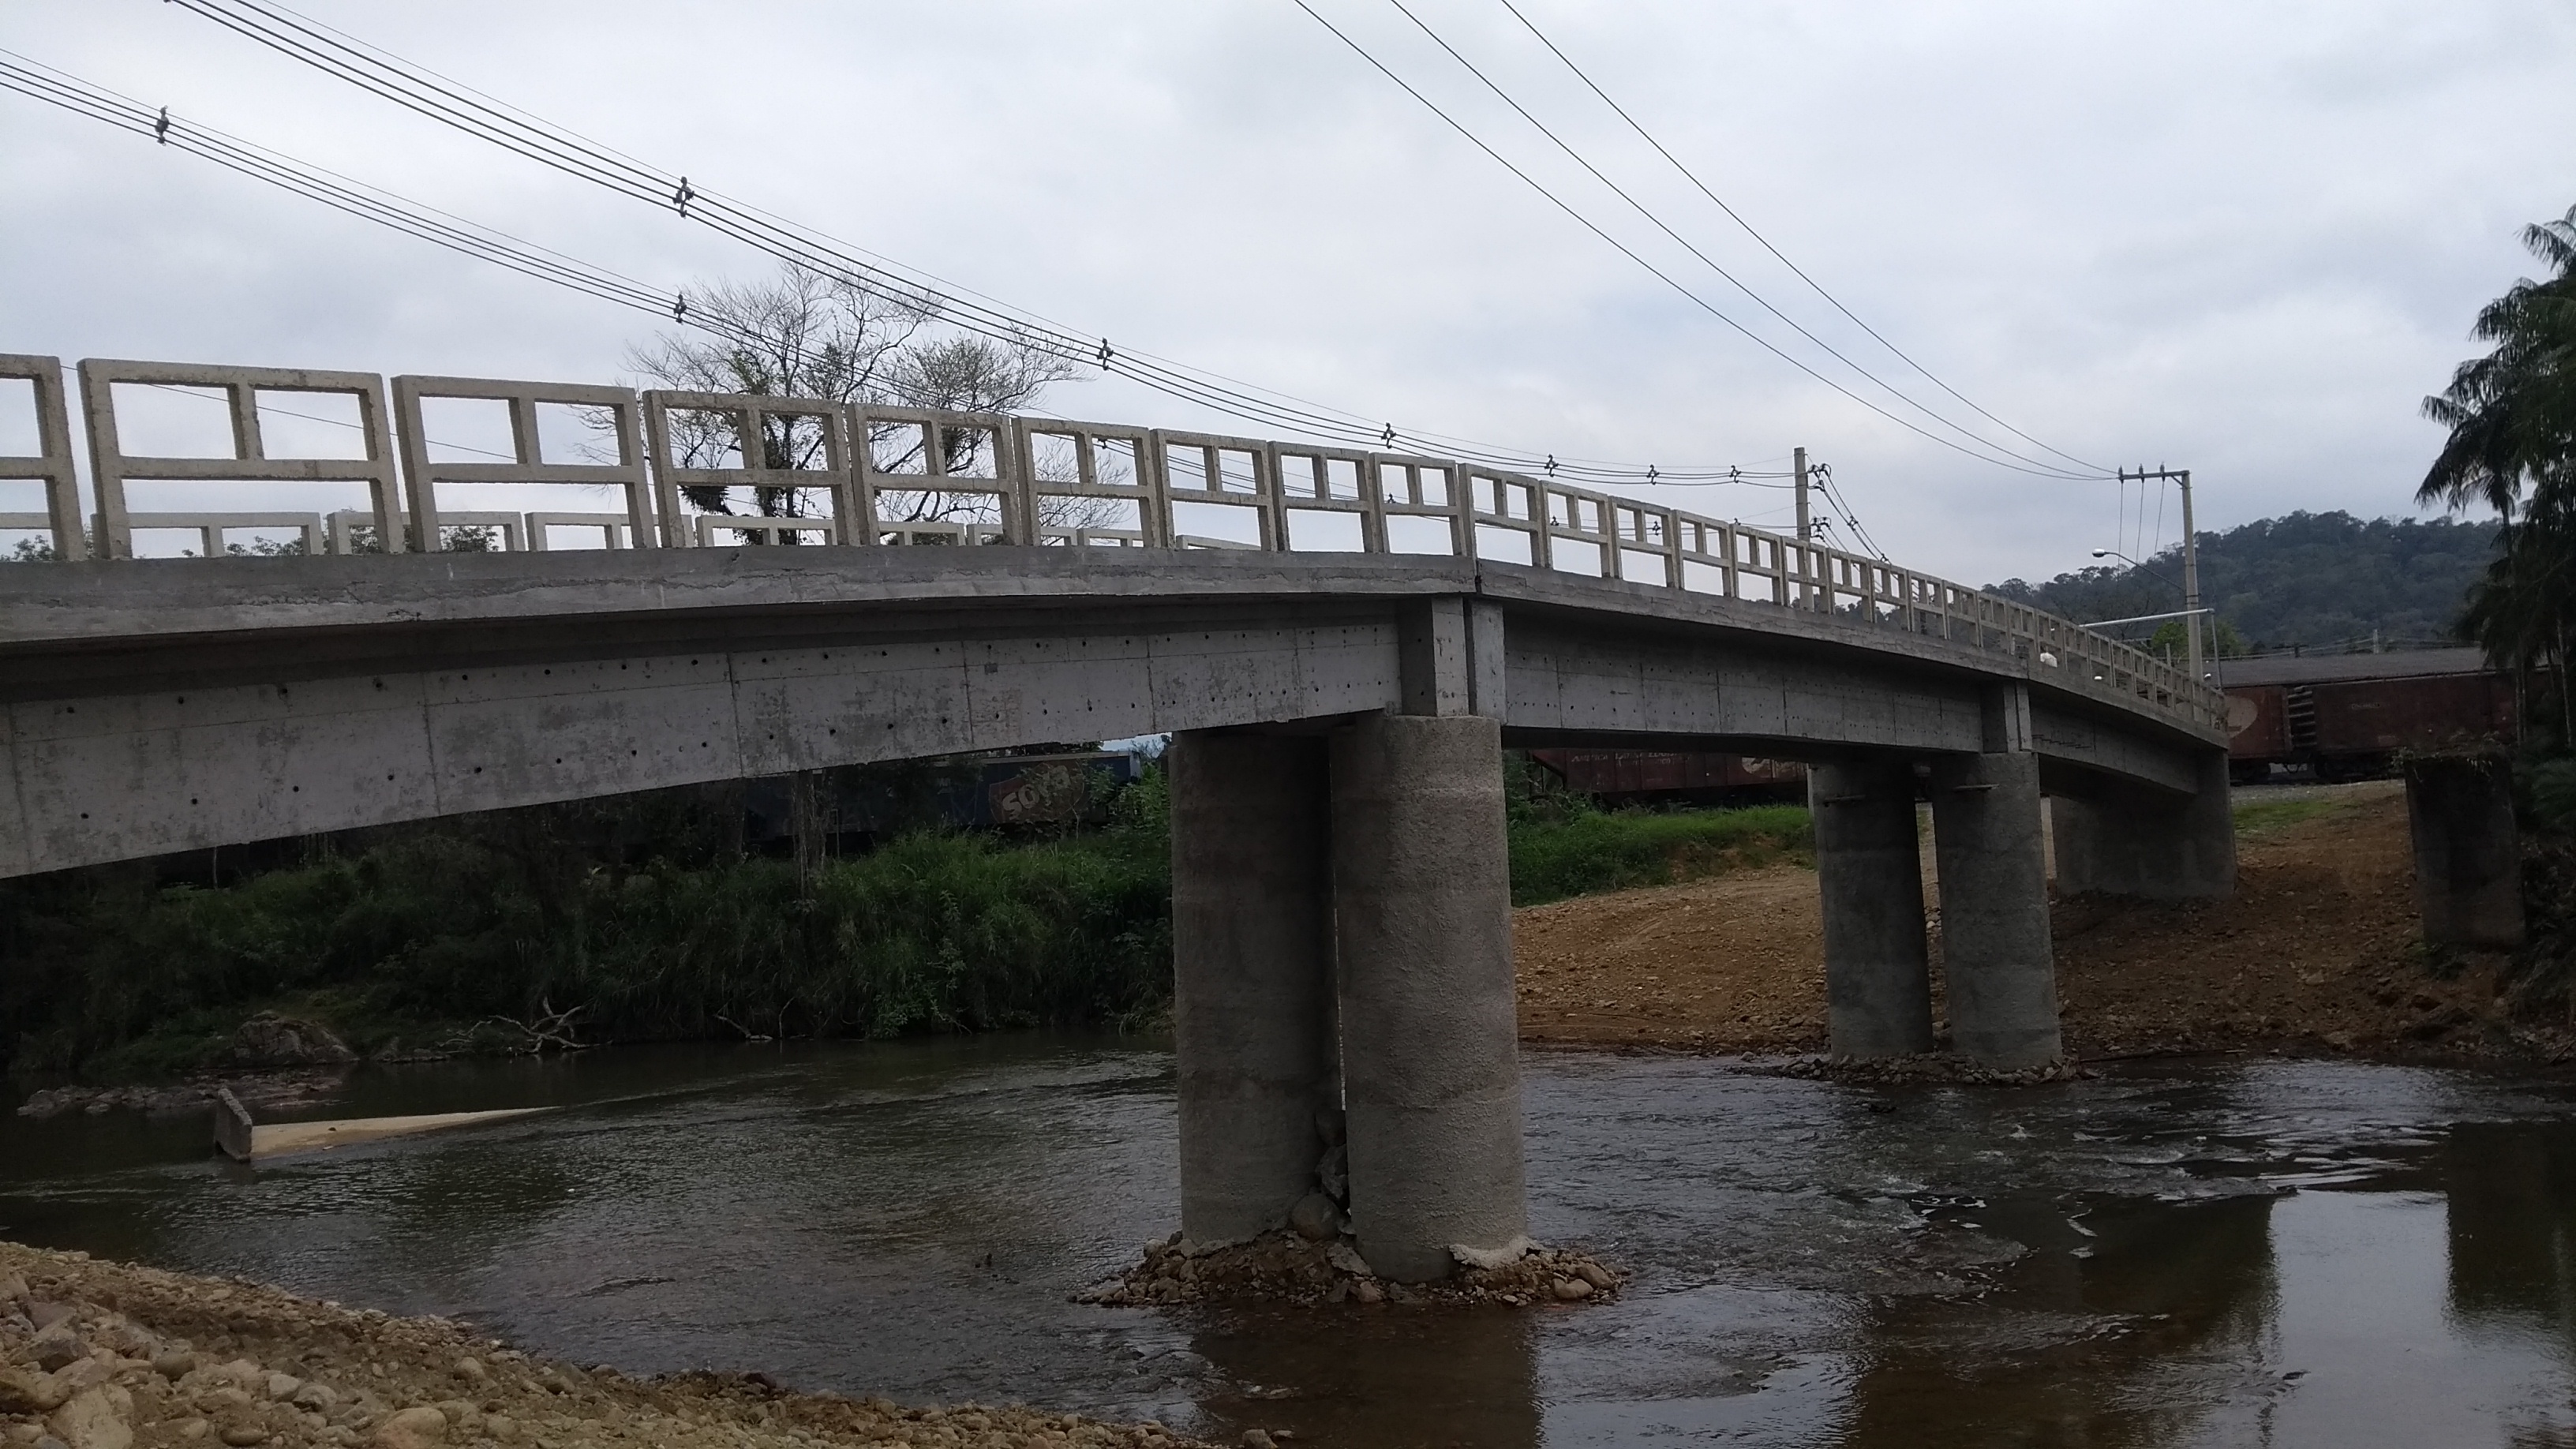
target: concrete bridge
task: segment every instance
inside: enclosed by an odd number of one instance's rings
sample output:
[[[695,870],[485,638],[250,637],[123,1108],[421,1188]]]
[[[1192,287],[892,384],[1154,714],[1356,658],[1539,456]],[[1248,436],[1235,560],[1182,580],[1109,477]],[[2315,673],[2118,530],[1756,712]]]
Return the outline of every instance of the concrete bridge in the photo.
[[[394,378],[355,375],[90,362],[80,368],[96,509],[79,506],[58,365],[13,357],[0,373],[36,379],[45,455],[0,461],[0,476],[43,479],[51,506],[0,525],[46,530],[63,562],[0,567],[0,877],[235,842],[745,776],[1074,739],[1170,732],[1184,1232],[1204,1242],[1277,1225],[1347,1124],[1348,1199],[1364,1256],[1399,1280],[1445,1274],[1453,1245],[1499,1249],[1522,1234],[1520,1106],[1499,750],[1509,743],[1715,748],[1811,761],[1834,1049],[1870,1057],[1934,1045],[1915,803],[1931,801],[1953,1044],[2002,1069],[2058,1057],[2041,801],[2052,796],[2060,887],[2176,897],[2225,894],[2235,873],[2220,699],[2202,683],[2067,622],[1887,563],[1654,505],[1443,459],[1061,421],[465,379]],[[240,515],[153,516],[126,507],[127,479],[363,480],[374,505],[359,520],[295,514],[307,556],[133,559],[134,532],[182,525],[218,545]],[[231,457],[130,458],[118,450],[117,385],[217,388],[231,403]],[[362,445],[346,460],[265,458],[258,400],[296,391],[355,397]],[[482,399],[507,411],[514,461],[442,464],[421,424],[423,397]],[[617,513],[494,515],[441,507],[442,489],[524,481],[614,488]],[[615,461],[542,455],[538,405],[579,405],[605,421]],[[694,510],[687,488],[815,500],[810,514],[742,517]],[[740,430],[729,469],[684,456],[672,440],[689,414]],[[762,430],[791,415],[814,430],[816,467],[776,468]],[[817,546],[713,546],[728,530],[754,542],[813,535]],[[591,529],[608,548],[549,547],[562,528]],[[458,552],[460,522],[512,549]],[[359,526],[407,551],[347,553]]]

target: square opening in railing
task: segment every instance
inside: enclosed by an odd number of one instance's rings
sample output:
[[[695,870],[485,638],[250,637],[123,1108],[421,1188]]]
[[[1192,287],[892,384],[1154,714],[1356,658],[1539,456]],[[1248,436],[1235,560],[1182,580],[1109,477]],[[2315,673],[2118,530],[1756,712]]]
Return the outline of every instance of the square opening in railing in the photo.
[[[995,480],[1000,477],[1000,455],[996,430],[987,426],[937,424],[928,429],[936,438],[947,475],[964,479]]]
[[[1476,552],[1479,559],[1527,565],[1533,560],[1531,535],[1518,530],[1480,524],[1475,530]]]
[[[237,458],[227,391],[223,388],[120,382],[109,385],[119,448],[126,457],[206,458]]]
[[[1162,460],[1166,486],[1170,491],[1198,493],[1212,491],[1207,474],[1205,451],[1199,448],[1170,445],[1162,449]]]
[[[1133,498],[1109,498],[1087,495],[1040,494],[1036,498],[1040,543],[1048,545],[1132,546],[1144,543],[1140,503]]]
[[[984,530],[998,531],[1002,522],[1001,500],[996,493],[966,489],[880,489],[875,495],[874,522],[882,528],[898,530],[918,525],[922,543],[932,541],[933,534],[948,537],[948,541],[985,541]]]
[[[1032,478],[1039,483],[1079,484],[1084,482],[1082,467],[1086,451],[1085,440],[1078,435],[1034,430],[1026,434]]]
[[[1598,546],[1571,539],[1557,538],[1550,543],[1551,571],[1590,577],[1604,577],[1604,558]]]
[[[1223,493],[1249,497],[1259,492],[1260,462],[1258,455],[1243,450],[1219,449],[1217,453],[1218,476],[1217,489]]]
[[[529,519],[528,540],[530,548],[542,548],[548,551],[579,551],[634,547],[633,529],[630,522],[621,515],[601,510],[597,515],[548,518],[543,514],[532,514]]]
[[[1682,566],[1682,587],[1687,591],[1727,597],[1726,570],[1718,566],[1685,559]]]
[[[626,490],[621,484],[597,483],[518,482],[514,481],[461,483],[452,481],[435,484],[434,501],[441,515],[471,512],[516,514],[531,511],[566,512],[607,512],[626,513]],[[715,494],[722,491],[690,489],[685,492]]]
[[[1324,553],[1357,553],[1365,551],[1364,516],[1355,512],[1290,508],[1286,514],[1287,547],[1294,551]]]
[[[1214,545],[1262,546],[1260,513],[1256,508],[1238,504],[1199,502],[1175,500],[1172,505],[1174,541],[1185,546],[1192,540],[1206,540]]]
[[[590,466],[617,465],[621,460],[614,409],[603,406],[540,402],[535,405],[540,462],[549,465]]]
[[[1448,518],[1390,514],[1385,519],[1388,549],[1393,553],[1449,557],[1457,554],[1453,520]]]
[[[43,451],[35,381],[27,378],[0,378],[0,457],[40,457]]]
[[[1139,487],[1144,479],[1144,470],[1139,461],[1140,444],[1136,440],[1123,438],[1092,439],[1091,448],[1095,476],[1093,481],[1100,486]]]
[[[0,564],[51,561],[58,557],[50,529],[29,529],[0,527]]]
[[[875,421],[867,425],[867,435],[860,445],[866,449],[870,471],[885,475],[924,475],[930,471],[924,440],[927,427],[919,423]]]
[[[1671,577],[1670,562],[1663,553],[1634,549],[1622,549],[1619,556],[1622,576],[1627,579],[1671,587],[1674,582]]]
[[[277,459],[364,459],[367,455],[367,439],[360,397],[354,393],[261,389],[254,392],[265,456]]]
[[[496,399],[424,397],[419,400],[420,417],[426,455],[431,463],[489,464],[517,462],[507,401]]]
[[[1442,469],[1381,462],[1378,466],[1380,496],[1388,502],[1423,507],[1449,507],[1449,475]]]
[[[832,489],[822,486],[681,485],[684,508],[695,513],[792,520],[833,518],[836,512]],[[613,508],[623,501],[603,499],[588,506],[595,508]]]
[[[664,427],[673,466],[685,469],[737,469],[743,467],[740,443],[740,413],[724,409],[672,408],[664,411]]]
[[[1524,521],[1535,519],[1535,489],[1532,485],[1499,478],[1476,479],[1474,498],[1477,511],[1493,516]]]
[[[836,541],[837,529],[830,519],[794,518],[751,518],[731,519],[710,515],[699,519],[697,529],[706,547],[798,547],[830,545]]]

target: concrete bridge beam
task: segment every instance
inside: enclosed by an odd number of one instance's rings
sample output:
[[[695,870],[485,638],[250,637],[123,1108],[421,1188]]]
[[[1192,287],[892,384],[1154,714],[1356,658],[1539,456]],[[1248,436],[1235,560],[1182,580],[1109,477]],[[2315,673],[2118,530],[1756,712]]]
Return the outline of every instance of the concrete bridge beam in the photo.
[[[1183,1234],[1199,1242],[1240,1241],[1282,1224],[1298,1199],[1313,1190],[1322,1153],[1317,1114],[1339,1106],[1338,1056],[1333,1030],[1332,910],[1325,741],[1319,739],[1190,730],[1176,736],[1166,759],[1171,791],[1175,1021]]]
[[[2038,756],[2024,751],[1938,758],[1930,771],[1948,1011],[1955,1049],[1985,1065],[2002,1071],[2056,1062],[2062,1053],[2050,931]]]
[[[1869,1059],[1929,1051],[1935,1044],[1912,767],[1901,759],[1817,764],[1808,774],[1823,914],[1830,1050],[1837,1057]]]
[[[2059,894],[2099,892],[2161,900],[2218,899],[2232,895],[2238,870],[2226,754],[2212,750],[2199,752],[2191,764],[2197,789],[2183,796],[2134,786],[2105,785],[2097,795],[2053,794],[2049,804]]]
[[[1481,1250],[1505,1248],[1526,1235],[1525,1184],[1499,722],[1489,717],[1380,714],[1335,732],[1331,744],[1332,845],[1351,1211],[1360,1253],[1375,1272],[1398,1281],[1433,1281],[1453,1270],[1452,1245]]]

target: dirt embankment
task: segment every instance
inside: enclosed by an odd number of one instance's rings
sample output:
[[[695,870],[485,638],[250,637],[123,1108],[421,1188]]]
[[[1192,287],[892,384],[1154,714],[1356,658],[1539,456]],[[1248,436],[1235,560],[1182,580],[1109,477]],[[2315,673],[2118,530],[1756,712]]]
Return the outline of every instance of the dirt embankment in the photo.
[[[2256,1047],[2414,1055],[2467,1056],[2549,1049],[2555,1042],[2509,1026],[2496,999],[2497,961],[2463,957],[2438,972],[2419,944],[2404,799],[2393,782],[2320,791],[2318,813],[2273,827],[2253,823],[2240,837],[2240,888],[2226,901],[2162,905],[2088,896],[2056,902],[2051,914],[2068,1048],[2081,1057]],[[1720,1051],[1816,1051],[1826,1044],[1821,924],[1813,871],[1781,865],[1713,879],[1526,908],[1515,914],[1522,1034],[1530,1042],[1640,1045]],[[1926,900],[1938,902],[1926,849]],[[1939,942],[1933,942],[1937,1012]]]
[[[70,1449],[166,1449],[170,1446],[371,1446],[375,1449],[644,1445],[699,1449],[817,1449],[821,1446],[903,1444],[980,1449],[1124,1449],[1199,1444],[1154,1425],[1117,1425],[1017,1408],[904,1409],[888,1401],[786,1393],[758,1375],[688,1374],[646,1381],[532,1358],[442,1319],[404,1319],[297,1298],[274,1289],[134,1267],[0,1242],[0,1444],[35,1447],[51,1439]]]

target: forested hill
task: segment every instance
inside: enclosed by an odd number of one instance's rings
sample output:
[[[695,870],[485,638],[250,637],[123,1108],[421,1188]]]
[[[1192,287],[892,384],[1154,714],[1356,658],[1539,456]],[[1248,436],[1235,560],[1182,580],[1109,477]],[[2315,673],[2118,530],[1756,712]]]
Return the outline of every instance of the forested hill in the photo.
[[[2200,533],[2199,563],[2204,600],[2255,650],[2288,647],[2326,648],[2369,637],[2375,628],[2389,644],[2448,641],[2466,590],[2494,554],[2494,522],[2360,520],[2338,511],[2316,514],[2301,512],[2247,524],[2221,533]],[[2078,621],[2126,617],[2180,608],[2180,545],[2149,559],[2147,571],[2105,564],[2034,584],[2016,578],[1992,590]]]

